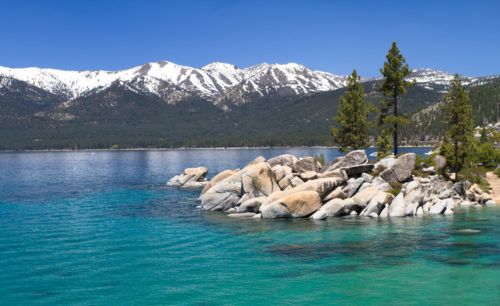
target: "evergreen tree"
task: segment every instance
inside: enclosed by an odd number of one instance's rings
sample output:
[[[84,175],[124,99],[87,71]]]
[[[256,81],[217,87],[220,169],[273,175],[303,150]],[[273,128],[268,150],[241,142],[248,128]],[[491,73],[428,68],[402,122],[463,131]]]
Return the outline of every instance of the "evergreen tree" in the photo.
[[[368,128],[370,124],[367,120],[367,118],[372,108],[365,101],[363,85],[360,82],[360,77],[354,69],[352,74],[348,79],[348,84],[346,94],[340,98],[340,102],[338,108],[338,115],[333,120],[339,123],[340,128],[330,127],[330,131],[336,144],[340,146],[340,152],[345,153],[354,148],[354,150],[368,147],[369,143],[367,138],[368,134]]]
[[[382,131],[381,135],[378,139],[377,143],[378,149],[377,155],[377,159],[380,159],[391,154],[391,143],[390,136],[391,130],[386,129]]]
[[[393,42],[391,48],[386,56],[387,61],[384,64],[383,69],[379,70],[384,78],[378,89],[381,93],[389,99],[380,102],[381,107],[378,119],[379,125],[386,124],[392,125],[393,138],[394,154],[398,155],[398,125],[407,124],[411,123],[408,119],[398,114],[398,97],[407,93],[406,88],[413,85],[414,83],[405,81],[404,78],[412,73],[404,57],[400,53],[395,41]],[[392,115],[390,113],[392,108]]]
[[[464,166],[467,155],[473,142],[473,130],[474,132],[472,113],[472,109],[469,103],[468,95],[466,93],[465,88],[462,84],[458,74],[456,74],[451,84],[451,87],[448,93],[444,97],[445,104],[444,109],[446,113],[445,119],[445,123],[447,126],[447,136],[452,145],[452,157],[454,160],[455,179],[459,170]]]

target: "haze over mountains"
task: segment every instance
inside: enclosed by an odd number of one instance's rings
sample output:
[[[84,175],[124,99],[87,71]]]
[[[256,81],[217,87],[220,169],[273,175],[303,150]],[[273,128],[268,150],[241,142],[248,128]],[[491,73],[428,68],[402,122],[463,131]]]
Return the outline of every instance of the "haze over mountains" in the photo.
[[[348,77],[314,70],[298,64],[262,64],[242,69],[228,63],[212,63],[200,68],[187,67],[164,61],[159,61],[119,71],[69,71],[40,68],[12,68],[0,67],[0,149],[25,148],[109,147],[116,144],[120,147],[159,146],[303,145],[332,144],[329,130],[340,96],[344,93]],[[438,104],[453,78],[452,73],[428,69],[414,69],[409,78],[417,82],[400,101],[400,109],[416,120],[415,124],[403,132],[403,140],[410,141],[432,140],[442,134]],[[497,120],[500,109],[496,97],[499,81],[497,76],[476,77],[462,76],[463,83],[471,88],[477,88],[475,97],[470,100],[477,104],[478,120]],[[367,100],[376,105],[382,97],[376,90],[379,78],[362,78]]]

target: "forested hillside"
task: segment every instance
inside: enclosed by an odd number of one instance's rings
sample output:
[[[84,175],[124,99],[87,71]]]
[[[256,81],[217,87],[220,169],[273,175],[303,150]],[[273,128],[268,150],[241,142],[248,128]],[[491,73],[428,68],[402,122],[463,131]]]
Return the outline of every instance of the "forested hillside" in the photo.
[[[56,96],[17,80],[4,79],[0,82],[17,82],[18,90],[2,91],[0,95],[0,149],[31,149],[169,147],[234,146],[334,145],[329,129],[333,123],[331,119],[336,115],[339,99],[346,89],[323,92],[302,96],[270,96],[257,99],[250,103],[221,107],[204,99],[194,97],[170,104],[156,96],[132,91],[118,83],[100,92],[67,102]],[[424,141],[435,141],[442,135],[443,129],[439,102],[445,92],[443,84],[432,87],[413,86],[400,101],[400,111],[412,118],[412,124],[401,129],[403,144],[420,144]],[[477,122],[493,122],[499,120],[500,80],[470,88],[470,99]],[[375,89],[379,81],[364,82],[367,101],[377,105],[382,97]],[[371,136],[377,133],[376,129],[370,129]],[[28,98],[19,92],[29,92]]]

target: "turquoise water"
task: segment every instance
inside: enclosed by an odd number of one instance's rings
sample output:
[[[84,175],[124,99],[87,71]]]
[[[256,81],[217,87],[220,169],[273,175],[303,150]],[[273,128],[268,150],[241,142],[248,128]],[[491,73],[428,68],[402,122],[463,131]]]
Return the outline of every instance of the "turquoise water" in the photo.
[[[209,176],[227,168],[241,167],[258,155],[270,157],[287,152],[301,156],[323,153],[329,158],[339,155],[334,149],[258,149],[252,150],[227,150],[44,153],[0,153],[0,304],[209,304],[446,304],[500,305],[500,209],[463,210],[452,216],[378,220],[346,217],[317,222],[306,220],[233,220],[219,213],[205,213],[195,208],[198,191],[164,187],[167,180],[187,167],[203,165],[210,169]],[[422,153],[428,149],[410,149]]]

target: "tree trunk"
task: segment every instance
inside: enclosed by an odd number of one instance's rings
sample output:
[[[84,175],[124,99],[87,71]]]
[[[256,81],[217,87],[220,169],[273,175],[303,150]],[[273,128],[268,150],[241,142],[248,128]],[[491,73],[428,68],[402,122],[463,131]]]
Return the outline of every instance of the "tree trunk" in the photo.
[[[454,168],[455,172],[455,177],[454,181],[457,181],[458,177],[457,178],[458,174],[458,143],[456,140],[454,144],[455,146],[454,150],[455,156],[455,170]]]
[[[394,155],[398,155],[398,139],[397,130],[398,126],[397,123],[394,123],[393,140],[394,151]],[[397,113],[398,103],[396,89],[394,92],[394,100],[395,98],[394,107],[394,115],[397,119]]]

